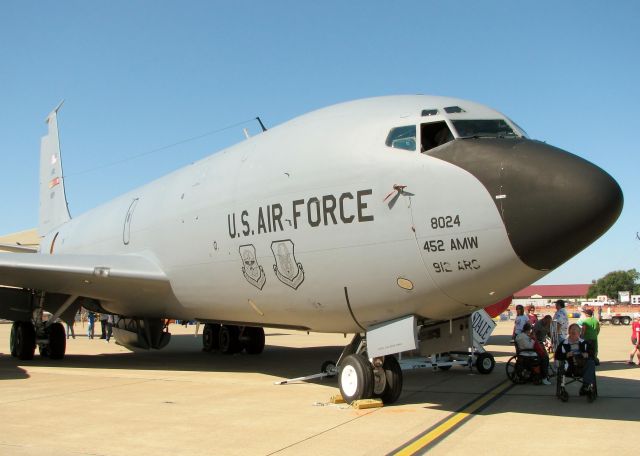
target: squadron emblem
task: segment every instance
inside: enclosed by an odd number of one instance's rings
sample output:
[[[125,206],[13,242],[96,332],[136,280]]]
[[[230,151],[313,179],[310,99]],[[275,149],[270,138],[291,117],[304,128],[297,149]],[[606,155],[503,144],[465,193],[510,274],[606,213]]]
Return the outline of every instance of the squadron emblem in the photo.
[[[250,244],[248,245],[240,245],[239,250],[243,265],[242,270],[244,276],[249,283],[260,290],[265,286],[266,278],[263,268],[258,264],[257,260],[256,251],[254,245]]]
[[[296,261],[294,251],[294,243],[290,240],[273,241],[271,247],[276,263],[272,266],[277,277],[281,282],[295,290],[301,285],[304,280],[304,271],[302,265]]]

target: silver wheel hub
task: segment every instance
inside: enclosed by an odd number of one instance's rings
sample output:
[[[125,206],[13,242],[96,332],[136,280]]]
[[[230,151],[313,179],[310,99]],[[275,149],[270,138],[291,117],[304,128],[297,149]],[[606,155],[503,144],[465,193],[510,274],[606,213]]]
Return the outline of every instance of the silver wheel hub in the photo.
[[[374,393],[379,395],[383,393],[385,389],[386,385],[386,377],[384,369],[380,368],[375,368],[373,372],[374,378]]]
[[[350,365],[346,365],[342,370],[340,377],[340,383],[342,387],[343,392],[349,397],[353,397],[357,391],[358,383],[358,378],[357,373],[354,367]]]

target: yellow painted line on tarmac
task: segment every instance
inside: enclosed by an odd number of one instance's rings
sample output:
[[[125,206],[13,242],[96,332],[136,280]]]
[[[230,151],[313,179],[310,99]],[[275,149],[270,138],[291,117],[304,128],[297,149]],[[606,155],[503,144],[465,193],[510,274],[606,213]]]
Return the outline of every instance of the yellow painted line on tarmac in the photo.
[[[443,438],[466,420],[470,418],[491,401],[504,393],[514,385],[511,381],[507,380],[485,393],[480,397],[464,407],[453,415],[426,431],[409,442],[391,453],[397,456],[409,456],[425,450],[437,440]]]

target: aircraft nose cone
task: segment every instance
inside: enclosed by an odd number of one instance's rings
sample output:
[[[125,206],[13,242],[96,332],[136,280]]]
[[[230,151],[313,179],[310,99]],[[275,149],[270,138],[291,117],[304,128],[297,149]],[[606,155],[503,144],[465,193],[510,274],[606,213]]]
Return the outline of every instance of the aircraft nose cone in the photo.
[[[568,152],[537,141],[479,138],[457,140],[437,149],[431,154],[467,170],[482,182],[492,196],[505,225],[513,249],[523,262],[534,269],[543,270],[553,269],[568,260],[601,236],[618,218],[623,206],[623,194],[617,182],[606,172],[589,162]]]

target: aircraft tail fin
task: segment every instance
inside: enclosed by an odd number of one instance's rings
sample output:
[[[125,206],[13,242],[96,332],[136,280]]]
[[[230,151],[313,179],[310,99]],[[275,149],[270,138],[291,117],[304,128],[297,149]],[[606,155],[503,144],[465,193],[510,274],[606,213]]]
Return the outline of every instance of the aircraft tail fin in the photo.
[[[47,117],[46,122],[48,126],[48,134],[41,139],[40,165],[40,191],[39,195],[40,201],[38,234],[43,236],[71,219],[66,198],[62,168],[57,121],[57,113],[63,102],[61,102]]]

